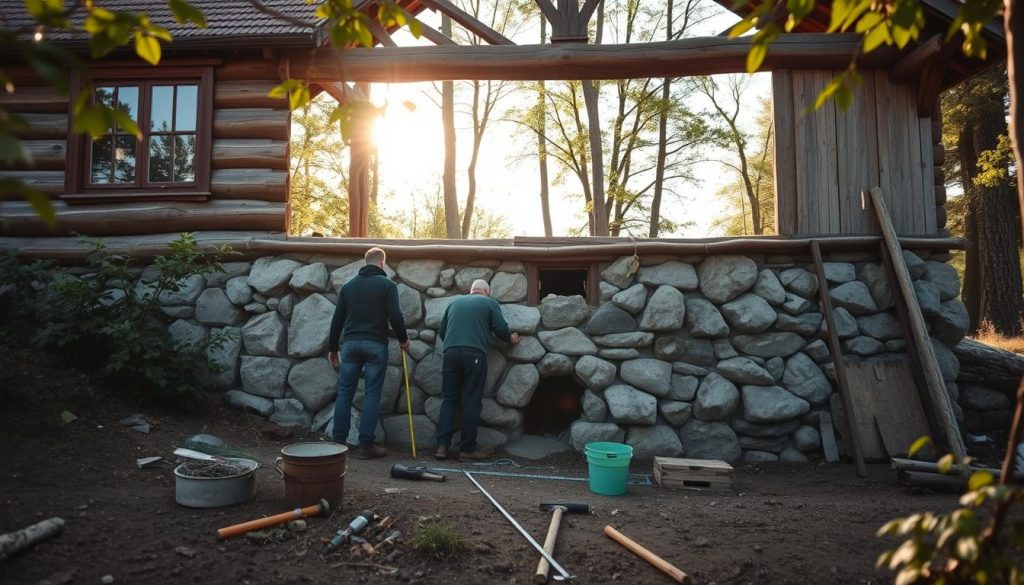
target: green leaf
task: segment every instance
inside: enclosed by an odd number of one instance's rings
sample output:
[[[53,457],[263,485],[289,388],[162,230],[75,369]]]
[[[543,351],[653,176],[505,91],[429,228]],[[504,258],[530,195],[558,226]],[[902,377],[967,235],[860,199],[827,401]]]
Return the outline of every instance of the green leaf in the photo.
[[[311,96],[309,88],[304,84],[302,84],[289,94],[289,100],[290,108],[293,110],[303,107],[311,101]]]
[[[25,186],[22,190],[23,196],[40,218],[50,227],[56,226],[56,216],[54,208],[49,198],[39,190]]]
[[[140,31],[135,34],[135,47],[137,55],[152,65],[157,65],[161,57],[161,49],[159,41],[145,33]]]
[[[168,0],[168,6],[172,13],[176,21],[180,24],[184,24],[190,21],[200,28],[207,28],[207,22],[204,13],[186,0]]]
[[[891,44],[892,40],[887,26],[884,22],[873,28],[864,38],[863,43],[863,49],[865,53],[869,53],[882,44]]]
[[[944,474],[948,474],[953,465],[955,461],[955,457],[951,454],[946,454],[938,460],[937,464],[940,472]]]
[[[139,139],[142,140],[142,134],[135,121],[125,112],[121,110],[110,110],[112,118],[116,123],[120,130],[133,134]]]
[[[987,471],[976,471],[971,476],[969,480],[968,487],[969,491],[974,491],[986,486],[991,485],[995,479],[991,473]]]
[[[929,436],[922,436],[917,439],[914,442],[910,447],[908,451],[908,457],[912,457],[923,448],[927,446],[932,442]]]
[[[854,31],[859,34],[862,34],[876,26],[884,20],[884,18],[881,14],[872,11],[865,14],[858,20]]]
[[[757,20],[749,17],[742,20],[729,29],[728,38],[734,39],[742,35],[754,27]]]
[[[421,37],[422,31],[422,27],[420,21],[414,19],[407,21],[407,26],[411,34],[417,39]]]
[[[746,69],[747,73],[754,73],[760,68],[767,54],[767,43],[760,43],[752,46],[748,54],[746,62]]]
[[[295,90],[301,82],[296,79],[288,79],[274,87],[268,92],[268,96],[274,98],[283,98]]]

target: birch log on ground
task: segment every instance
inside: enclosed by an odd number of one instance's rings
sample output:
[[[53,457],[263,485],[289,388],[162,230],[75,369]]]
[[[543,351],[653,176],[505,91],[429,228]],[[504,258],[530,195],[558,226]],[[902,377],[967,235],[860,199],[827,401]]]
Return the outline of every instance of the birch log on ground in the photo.
[[[62,534],[64,527],[64,521],[58,516],[10,533],[0,535],[0,563],[14,554],[39,542]]]
[[[965,337],[953,349],[960,363],[960,373],[957,381],[971,383],[1004,393],[1013,399],[1024,372],[1024,356],[981,343]]]

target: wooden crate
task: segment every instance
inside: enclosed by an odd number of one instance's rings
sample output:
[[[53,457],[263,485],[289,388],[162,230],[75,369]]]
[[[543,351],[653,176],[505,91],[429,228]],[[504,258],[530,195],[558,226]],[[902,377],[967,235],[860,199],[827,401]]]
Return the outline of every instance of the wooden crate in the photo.
[[[732,488],[733,474],[733,467],[724,461],[655,457],[654,462],[654,476],[657,483],[663,487],[684,488],[697,488],[727,490]]]

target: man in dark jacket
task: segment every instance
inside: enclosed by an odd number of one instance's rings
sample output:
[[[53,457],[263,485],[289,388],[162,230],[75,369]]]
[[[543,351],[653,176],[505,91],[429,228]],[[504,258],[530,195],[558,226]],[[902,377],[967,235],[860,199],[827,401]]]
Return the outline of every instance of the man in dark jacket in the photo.
[[[518,333],[511,333],[508,325],[501,312],[499,303],[489,297],[490,287],[486,280],[478,279],[471,284],[470,294],[454,300],[447,308],[438,331],[444,343],[442,401],[437,429],[437,450],[434,457],[441,460],[447,459],[453,432],[454,408],[462,396],[462,424],[459,461],[481,461],[491,456],[479,449],[476,442],[487,372],[487,356],[492,334],[504,341],[516,344],[519,340]]]
[[[364,256],[365,264],[353,278],[341,288],[331,326],[329,341],[329,360],[334,367],[339,367],[339,338],[344,332],[344,340],[340,348],[340,365],[338,391],[334,413],[333,440],[345,445],[351,426],[351,406],[361,371],[365,374],[365,395],[359,425],[359,447],[355,457],[363,459],[385,457],[388,450],[374,443],[382,390],[388,363],[387,328],[389,322],[404,352],[408,347],[408,338],[403,317],[400,309],[396,284],[387,277],[384,268],[386,256],[382,249],[373,247]]]

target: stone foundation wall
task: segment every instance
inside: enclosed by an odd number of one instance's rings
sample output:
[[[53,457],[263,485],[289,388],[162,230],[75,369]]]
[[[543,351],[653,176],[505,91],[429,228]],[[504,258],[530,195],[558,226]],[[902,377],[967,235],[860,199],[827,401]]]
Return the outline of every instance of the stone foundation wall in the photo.
[[[543,377],[572,375],[585,389],[582,415],[562,436],[579,451],[589,441],[608,440],[630,443],[639,459],[658,455],[750,461],[806,461],[820,456],[819,416],[830,414],[833,369],[817,299],[818,282],[806,258],[711,256],[707,257],[642,257],[638,266],[627,256],[600,264],[600,305],[588,306],[582,296],[548,297],[535,307],[526,306],[528,279],[522,262],[480,261],[466,265],[437,260],[397,260],[386,271],[397,283],[410,338],[408,369],[417,442],[426,446],[433,440],[441,394],[441,343],[435,333],[447,305],[477,278],[487,279],[512,328],[524,337],[516,347],[497,343],[491,350],[479,443],[496,448],[522,435],[523,412]],[[338,288],[363,266],[361,258],[287,256],[225,264],[226,273],[192,278],[181,291],[161,299],[170,335],[186,344],[220,330],[230,339],[214,356],[226,369],[213,380],[228,404],[256,412],[282,425],[302,425],[330,433],[337,375],[326,359],[328,334]],[[832,256],[825,268],[844,354],[880,360],[905,352],[906,343],[894,313],[892,295],[877,258]],[[906,258],[950,394],[956,399],[957,362],[949,348],[965,334],[968,315],[957,299],[959,284],[955,270],[945,263],[906,253]],[[409,441],[401,353],[392,339],[377,438],[396,443]],[[363,402],[361,393],[355,400],[354,416]]]

